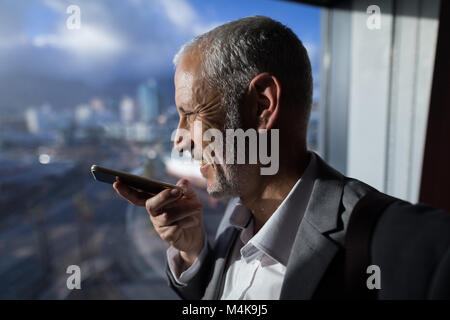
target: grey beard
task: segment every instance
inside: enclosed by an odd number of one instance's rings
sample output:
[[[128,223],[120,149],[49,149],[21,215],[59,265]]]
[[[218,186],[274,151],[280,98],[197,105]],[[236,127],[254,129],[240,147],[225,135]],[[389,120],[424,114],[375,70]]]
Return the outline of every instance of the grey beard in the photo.
[[[207,190],[210,195],[215,198],[224,198],[235,197],[239,196],[238,177],[237,169],[235,165],[227,165],[226,173],[222,166],[218,166],[216,171],[214,171],[215,179],[214,185],[208,186]]]

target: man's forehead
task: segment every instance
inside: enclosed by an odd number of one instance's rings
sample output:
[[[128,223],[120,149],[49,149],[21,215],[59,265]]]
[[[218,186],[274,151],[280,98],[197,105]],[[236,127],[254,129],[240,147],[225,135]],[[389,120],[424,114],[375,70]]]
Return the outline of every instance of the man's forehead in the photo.
[[[179,71],[177,67],[177,71],[175,77],[175,98],[177,106],[184,108],[182,109],[190,108],[192,101],[193,96],[192,92],[192,88],[193,82],[194,77],[192,73],[183,71]]]
[[[191,88],[194,82],[195,75],[187,70],[177,67],[177,69],[175,75],[175,89],[178,90],[183,90]]]
[[[213,90],[207,86],[206,82],[203,81],[200,76],[200,59],[198,54],[187,52],[181,59],[175,73],[175,98],[177,106],[181,107],[185,110],[189,110],[204,106],[218,101],[219,94],[217,90]]]
[[[188,75],[192,76],[197,75],[200,69],[200,58],[198,54],[195,53],[199,50],[190,50],[190,51],[186,53],[182,56],[176,69],[175,76],[175,80],[176,82],[178,77],[181,80]]]
[[[197,76],[198,71],[199,67],[199,60],[197,56],[188,51],[181,59],[176,69],[175,76],[175,84],[176,96],[177,104],[187,104],[191,102],[192,98],[192,87]]]

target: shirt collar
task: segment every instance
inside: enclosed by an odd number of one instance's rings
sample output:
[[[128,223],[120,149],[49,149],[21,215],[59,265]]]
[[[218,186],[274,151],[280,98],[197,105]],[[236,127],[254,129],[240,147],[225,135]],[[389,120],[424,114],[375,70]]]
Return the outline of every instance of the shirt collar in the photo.
[[[236,204],[230,217],[230,224],[237,228],[244,229],[241,233],[241,240],[244,244],[241,253],[244,259],[252,257],[256,253],[255,249],[262,252],[278,262],[286,266],[295,237],[302,218],[305,212],[312,190],[317,173],[316,168],[316,156],[313,152],[309,152],[310,156],[310,161],[303,175],[296,183],[289,193],[280,205],[259,231],[253,236],[249,233],[253,233],[252,214],[239,200]]]

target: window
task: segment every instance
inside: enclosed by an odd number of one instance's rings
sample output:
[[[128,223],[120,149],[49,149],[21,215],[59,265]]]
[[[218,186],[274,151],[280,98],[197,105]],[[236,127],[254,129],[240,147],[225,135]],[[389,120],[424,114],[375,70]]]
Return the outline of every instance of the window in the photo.
[[[198,193],[205,206],[205,220],[208,236],[213,237],[226,204],[208,196],[195,172],[170,160],[171,134],[177,125],[178,117],[174,104],[172,57],[183,43],[194,36],[224,22],[256,14],[269,16],[291,27],[308,48],[313,68],[315,93],[309,140],[311,148],[317,149],[319,116],[317,111],[320,29],[320,9],[288,2],[272,1],[202,1],[198,0],[156,1],[78,1],[78,7],[72,8],[64,1],[49,0],[45,1],[2,1],[0,5],[0,189],[0,298],[101,299],[149,298],[154,299],[177,298],[167,285],[164,273],[166,244],[154,233],[145,209],[133,207],[116,195],[111,186],[94,182],[88,171],[93,163],[174,183],[181,173],[191,172],[190,180],[197,181]],[[81,268],[82,290],[67,290],[67,268],[72,264]]]

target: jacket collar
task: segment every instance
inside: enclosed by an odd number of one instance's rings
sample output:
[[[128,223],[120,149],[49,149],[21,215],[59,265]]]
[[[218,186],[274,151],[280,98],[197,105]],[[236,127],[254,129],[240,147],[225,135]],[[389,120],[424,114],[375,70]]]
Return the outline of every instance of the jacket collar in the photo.
[[[317,177],[314,183],[313,190],[304,217],[301,222],[289,257],[287,268],[280,295],[280,299],[310,299],[313,295],[328,266],[336,254],[339,250],[339,246],[326,235],[334,230],[338,229],[339,217],[342,196],[344,184],[344,176],[329,166],[317,155]]]
[[[316,154],[317,164],[317,176],[310,199],[305,214],[305,219],[308,221],[322,233],[330,232],[338,228],[339,216],[339,209],[340,209],[344,185],[344,176],[326,163],[321,157]]]

